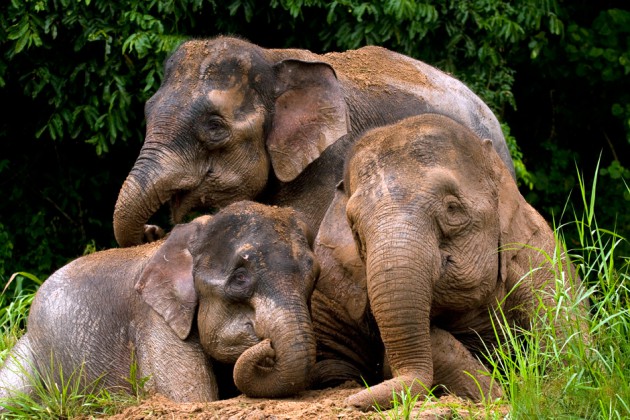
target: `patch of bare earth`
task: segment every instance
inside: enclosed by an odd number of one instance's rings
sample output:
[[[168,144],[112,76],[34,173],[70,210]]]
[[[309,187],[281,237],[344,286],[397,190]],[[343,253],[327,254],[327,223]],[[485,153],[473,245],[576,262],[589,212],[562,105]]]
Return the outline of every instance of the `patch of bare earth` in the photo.
[[[125,408],[120,414],[108,417],[109,420],[174,419],[226,419],[230,420],[243,419],[261,420],[266,419],[359,419],[379,418],[382,416],[374,412],[363,412],[347,407],[345,402],[346,398],[361,389],[355,384],[348,383],[335,388],[320,390],[306,391],[293,398],[277,399],[259,399],[242,396],[210,403],[192,403],[176,404],[162,396],[156,395],[144,401],[139,405]],[[488,414],[482,407],[452,396],[445,396],[438,400],[418,403],[410,417],[419,419],[486,418]],[[504,417],[507,412],[506,407],[497,409],[497,417]],[[392,413],[383,412],[385,418],[399,418]]]

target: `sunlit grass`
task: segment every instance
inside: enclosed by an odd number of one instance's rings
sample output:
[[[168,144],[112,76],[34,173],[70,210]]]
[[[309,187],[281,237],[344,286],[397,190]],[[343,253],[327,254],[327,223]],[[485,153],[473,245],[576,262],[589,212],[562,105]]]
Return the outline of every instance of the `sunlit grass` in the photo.
[[[84,366],[82,365],[70,373],[64,372],[61,366],[57,366],[52,359],[46,373],[39,373],[29,374],[33,369],[29,369],[28,362],[20,361],[17,368],[26,376],[32,388],[32,392],[17,392],[9,398],[4,400],[0,399],[0,405],[6,410],[0,414],[1,418],[37,418],[41,419],[60,418],[70,418],[114,414],[124,407],[139,403],[145,395],[144,386],[148,378],[138,376],[136,363],[132,364],[127,380],[131,389],[131,393],[126,390],[113,390],[100,387],[101,378],[86,383],[84,376]]]

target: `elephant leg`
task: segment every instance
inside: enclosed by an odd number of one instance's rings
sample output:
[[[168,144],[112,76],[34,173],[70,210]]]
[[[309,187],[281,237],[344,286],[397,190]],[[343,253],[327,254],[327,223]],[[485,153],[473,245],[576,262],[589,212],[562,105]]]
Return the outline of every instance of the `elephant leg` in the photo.
[[[467,348],[450,333],[437,327],[431,327],[431,341],[433,360],[433,385],[442,387],[449,393],[476,401],[481,401],[489,398],[494,399],[502,396],[502,390],[499,384],[494,381],[487,369]]]
[[[24,335],[17,343],[5,360],[4,365],[0,371],[0,400],[8,399],[21,394],[30,396],[34,393],[33,382],[39,379],[30,345],[28,335]],[[0,414],[5,403],[3,400],[0,406]]]
[[[384,351],[382,343],[375,327],[371,326],[368,320],[361,316],[359,320],[354,319],[347,310],[347,306],[329,298],[316,289],[312,295],[311,304],[313,327],[317,341],[317,362],[310,374],[311,385],[320,388],[332,386],[348,381],[354,381],[362,385],[366,383],[371,385],[383,381],[383,359]]]
[[[151,390],[159,393],[176,402],[208,402],[218,400],[218,388],[212,366],[199,341],[198,335],[195,330],[186,340],[180,340],[170,328],[161,320],[160,316],[155,313],[150,317],[150,321],[139,329],[136,341],[135,357],[138,367],[140,377],[148,377],[147,387]]]
[[[161,239],[165,237],[166,235],[165,231],[160,227],[156,225],[144,225],[144,233],[143,237],[144,243],[154,242]]]

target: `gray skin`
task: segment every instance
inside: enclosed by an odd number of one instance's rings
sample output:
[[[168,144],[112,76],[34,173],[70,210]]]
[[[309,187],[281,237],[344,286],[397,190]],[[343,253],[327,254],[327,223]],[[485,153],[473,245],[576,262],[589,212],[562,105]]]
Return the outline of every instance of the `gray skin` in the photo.
[[[60,368],[67,380],[71,373],[82,369],[84,385],[90,385],[99,377],[98,387],[130,391],[128,379],[133,360],[137,363],[138,377],[149,377],[147,388],[177,402],[217,400],[222,383],[217,384],[213,363],[234,364],[234,382],[241,391],[253,396],[283,396],[305,389],[307,373],[315,362],[315,344],[307,303],[319,271],[311,249],[312,237],[306,225],[292,209],[268,207],[254,202],[240,202],[227,207],[214,216],[202,216],[189,223],[176,226],[165,240],[127,249],[111,249],[77,259],[54,273],[39,289],[31,308],[26,333],[15,346],[0,372],[0,398],[12,397],[17,391],[33,393],[30,378],[50,376],[58,379]]]
[[[145,223],[165,202],[170,205],[172,221],[177,224],[193,209],[219,208],[241,199],[292,207],[302,212],[315,234],[334,194],[334,187],[341,179],[345,155],[359,133],[367,129],[392,123],[409,116],[432,112],[447,115],[465,125],[482,138],[489,138],[513,177],[513,164],[498,121],[489,108],[461,82],[429,65],[383,48],[371,46],[347,52],[318,55],[305,50],[285,49],[264,49],[245,41],[228,37],[219,37],[214,39],[185,41],[166,61],[163,81],[160,88],[146,104],[145,113],[147,124],[145,142],[135,163],[121,189],[114,211],[114,230],[116,239],[121,246],[136,245],[163,235],[163,229]]]
[[[555,255],[554,235],[547,223],[522,197],[512,177],[488,140],[482,140],[464,126],[444,116],[426,114],[370,131],[356,143],[348,157],[344,179],[323,221],[315,242],[315,252],[322,271],[312,298],[312,316],[318,344],[318,362],[311,373],[314,386],[324,386],[348,380],[366,381],[373,386],[350,397],[347,403],[361,409],[368,409],[376,402],[382,407],[389,406],[393,391],[399,392],[405,384],[415,393],[424,393],[437,384],[455,394],[475,400],[500,396],[503,392],[491,379],[485,366],[479,361],[485,348],[497,344],[491,317],[500,306],[508,322],[522,329],[531,328],[539,298],[551,309],[556,286],[553,268],[543,254]],[[569,290],[579,285],[579,278],[571,285],[568,278],[559,286]],[[535,267],[541,268],[526,276]]]

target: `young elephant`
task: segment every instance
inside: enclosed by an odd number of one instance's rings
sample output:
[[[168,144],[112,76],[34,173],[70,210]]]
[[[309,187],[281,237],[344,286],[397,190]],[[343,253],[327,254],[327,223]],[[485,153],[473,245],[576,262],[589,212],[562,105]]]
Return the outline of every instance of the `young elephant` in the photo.
[[[548,306],[554,305],[555,275],[543,252],[554,255],[554,235],[546,222],[521,196],[513,179],[488,140],[483,141],[464,126],[444,116],[429,114],[406,119],[397,124],[372,130],[359,139],[347,159],[344,180],[320,227],[314,249],[322,270],[312,300],[312,314],[318,345],[318,362],[312,373],[315,383],[327,384],[350,379],[379,384],[350,397],[349,404],[366,410],[376,401],[381,407],[390,405],[392,390],[399,391],[406,385],[416,394],[439,383],[455,394],[476,399],[500,395],[501,391],[490,379],[478,358],[486,345],[490,347],[496,343],[491,314],[500,307],[510,323],[522,328],[530,328],[538,302],[537,291],[543,291],[540,297]]]
[[[189,223],[177,226],[165,240],[133,248],[108,250],[79,258],[54,273],[39,289],[32,305],[26,334],[20,339],[0,371],[0,398],[11,397],[16,391],[33,392],[29,381],[39,376],[57,378],[81,371],[85,385],[98,380],[98,387],[129,389],[130,366],[136,362],[139,377],[149,377],[148,388],[178,402],[217,400],[218,392],[212,361],[234,365],[235,384],[244,392],[254,396],[281,396],[299,391],[307,385],[304,379],[315,362],[315,344],[307,303],[319,270],[310,247],[310,232],[292,209],[270,207],[250,202],[238,202],[211,216],[202,216]]]

